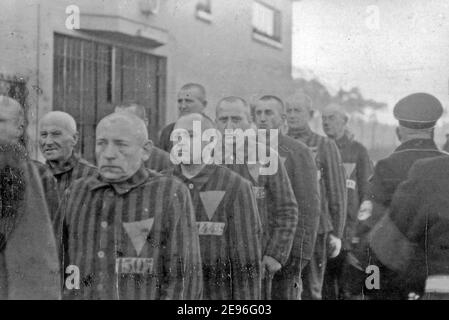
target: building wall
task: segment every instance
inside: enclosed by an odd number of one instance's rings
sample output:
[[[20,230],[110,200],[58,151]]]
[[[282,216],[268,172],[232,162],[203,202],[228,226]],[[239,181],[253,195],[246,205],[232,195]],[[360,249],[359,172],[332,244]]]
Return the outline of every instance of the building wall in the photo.
[[[90,39],[106,41],[100,37],[79,30],[68,30],[65,26],[67,15],[65,11],[67,6],[75,4],[81,9],[81,30],[83,26],[83,14],[119,15],[136,23],[143,23],[159,29],[168,34],[167,44],[155,49],[135,46],[135,49],[167,58],[166,123],[176,119],[177,115],[176,100],[176,92],[185,82],[198,82],[204,84],[208,92],[209,104],[208,112],[213,116],[216,102],[225,95],[239,95],[248,99],[264,93],[272,93],[284,96],[291,92],[291,0],[259,0],[282,11],[282,48],[277,48],[257,41],[252,38],[252,0],[212,0],[212,19],[209,23],[196,18],[195,11],[197,0],[161,0],[159,14],[146,16],[141,13],[138,6],[139,0],[104,1],[100,0],[3,0],[0,15],[0,39],[2,43],[0,47],[0,73],[24,77],[28,80],[30,112],[29,111],[31,144],[36,155],[37,120],[45,113],[53,109],[53,36],[55,32]]]

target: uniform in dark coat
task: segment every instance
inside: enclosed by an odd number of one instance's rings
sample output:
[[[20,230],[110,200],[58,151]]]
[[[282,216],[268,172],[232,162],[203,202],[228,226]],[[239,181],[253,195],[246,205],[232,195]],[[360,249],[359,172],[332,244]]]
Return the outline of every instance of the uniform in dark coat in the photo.
[[[59,268],[60,268],[55,240],[51,222],[46,203],[45,196],[38,170],[30,160],[22,163],[15,163],[16,168],[12,170],[12,176],[7,168],[1,169],[0,180],[0,299],[61,299],[61,289]]]
[[[371,228],[383,215],[389,206],[394,193],[398,185],[406,179],[409,170],[414,163],[420,159],[439,156],[443,154],[437,147],[433,140],[429,139],[413,139],[403,143],[387,158],[379,161],[374,168],[374,173],[369,182],[368,187],[367,198],[373,202],[373,211],[371,217],[362,223]]]
[[[390,211],[373,230],[370,244],[376,255],[384,265],[400,273],[404,281],[417,285],[422,289],[427,277],[441,276],[428,283],[427,291],[430,293],[438,291],[449,298],[449,284],[446,278],[449,276],[449,217],[449,156],[440,157],[416,161],[410,170],[408,179],[398,187],[390,206]]]
[[[370,217],[363,221],[359,221],[358,231],[358,236],[366,240],[366,234],[385,214],[390,206],[394,194],[399,184],[407,178],[408,171],[417,160],[432,157],[440,156],[444,153],[440,152],[432,139],[414,139],[402,143],[388,158],[381,160],[376,164],[373,175],[369,182],[367,197],[372,203],[373,209]],[[381,290],[367,292],[372,298],[387,299],[402,299],[408,289],[404,288],[401,282],[397,282],[397,275],[394,271],[386,269],[379,261],[379,267],[383,276],[381,278]],[[370,254],[365,256],[366,251],[357,255],[365,266],[369,263],[376,263],[376,258]]]

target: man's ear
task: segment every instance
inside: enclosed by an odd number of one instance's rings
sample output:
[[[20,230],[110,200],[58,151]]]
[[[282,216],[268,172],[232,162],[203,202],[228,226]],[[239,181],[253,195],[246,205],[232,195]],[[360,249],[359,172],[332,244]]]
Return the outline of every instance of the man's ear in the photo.
[[[143,146],[143,161],[146,162],[149,158],[151,154],[152,150],[152,149],[154,145],[152,141],[153,140],[147,140],[147,141]]]
[[[76,146],[79,140],[79,132],[76,132],[73,136],[73,140],[74,144],[72,145]]]
[[[205,99],[202,103],[205,109],[207,107],[208,103],[207,99],[206,101]]]

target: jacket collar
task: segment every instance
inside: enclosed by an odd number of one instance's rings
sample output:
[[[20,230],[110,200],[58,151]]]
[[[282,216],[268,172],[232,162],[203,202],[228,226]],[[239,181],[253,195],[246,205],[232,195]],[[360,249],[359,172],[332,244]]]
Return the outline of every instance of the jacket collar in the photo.
[[[133,189],[141,185],[147,181],[149,176],[149,173],[143,165],[142,165],[136,173],[125,181],[116,183],[112,182],[108,182],[104,180],[100,174],[98,173],[89,180],[88,184],[91,191],[102,188],[107,187],[112,187],[118,194],[122,195],[127,193]]]
[[[179,178],[185,183],[193,183],[197,189],[202,189],[203,186],[210,180],[211,176],[213,176],[218,166],[214,165],[208,165],[204,166],[202,170],[195,176],[191,178],[188,178],[184,176],[182,172],[181,165],[178,165],[174,167],[173,172],[175,176]]]
[[[350,137],[348,132],[346,130],[345,132],[341,138],[340,139],[336,139],[335,141],[338,147],[341,148],[347,145],[353,140],[352,137]]]
[[[309,126],[308,126],[304,129],[292,128],[288,128],[288,132],[287,135],[296,139],[307,139],[313,135],[313,132]]]
[[[432,139],[413,139],[403,143],[398,147],[396,148],[394,152],[399,152],[409,150],[438,150],[438,148],[435,143]]]
[[[53,174],[53,175],[57,175],[65,173],[71,170],[77,165],[80,160],[79,156],[73,152],[72,153],[72,154],[64,164],[59,168],[54,167],[51,163],[51,162],[47,160],[46,164],[50,169]]]

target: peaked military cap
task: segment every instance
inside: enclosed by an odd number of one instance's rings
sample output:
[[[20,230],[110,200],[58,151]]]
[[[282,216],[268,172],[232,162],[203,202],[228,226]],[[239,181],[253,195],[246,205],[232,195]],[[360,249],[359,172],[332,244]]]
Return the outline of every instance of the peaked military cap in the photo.
[[[441,116],[443,112],[443,108],[441,102],[435,97],[426,93],[414,93],[403,98],[397,102],[394,108],[394,117],[398,120],[400,125],[408,128],[417,129],[433,128],[437,121]]]

